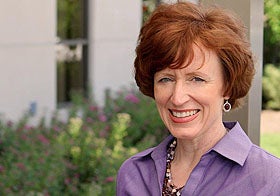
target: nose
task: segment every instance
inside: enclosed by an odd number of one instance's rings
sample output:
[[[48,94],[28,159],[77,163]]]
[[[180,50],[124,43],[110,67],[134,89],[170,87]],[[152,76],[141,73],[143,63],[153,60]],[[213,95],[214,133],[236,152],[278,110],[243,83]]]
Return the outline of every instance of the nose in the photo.
[[[173,91],[171,97],[171,103],[172,101],[173,105],[178,106],[182,105],[190,99],[190,98],[186,84],[185,84],[182,82],[176,82],[174,85]]]

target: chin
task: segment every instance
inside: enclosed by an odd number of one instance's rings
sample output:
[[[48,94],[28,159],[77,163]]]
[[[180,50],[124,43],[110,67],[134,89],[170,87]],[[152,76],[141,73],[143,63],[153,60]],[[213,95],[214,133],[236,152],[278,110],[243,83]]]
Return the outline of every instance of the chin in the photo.
[[[189,129],[183,128],[185,129],[178,129],[170,131],[171,134],[178,139],[188,140],[192,140],[198,137],[198,132],[196,131],[193,130],[195,129]]]

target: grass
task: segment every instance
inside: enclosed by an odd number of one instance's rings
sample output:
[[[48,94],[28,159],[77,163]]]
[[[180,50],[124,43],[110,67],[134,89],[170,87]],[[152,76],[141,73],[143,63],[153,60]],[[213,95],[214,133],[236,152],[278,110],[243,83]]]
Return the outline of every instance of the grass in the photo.
[[[280,133],[264,133],[262,134],[261,135],[260,142],[260,146],[272,154],[280,158]]]

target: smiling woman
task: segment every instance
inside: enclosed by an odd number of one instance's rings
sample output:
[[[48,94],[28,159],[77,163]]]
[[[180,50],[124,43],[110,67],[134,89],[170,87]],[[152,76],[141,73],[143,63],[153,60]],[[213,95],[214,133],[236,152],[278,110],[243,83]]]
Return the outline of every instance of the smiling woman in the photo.
[[[166,126],[174,137],[178,139],[193,139],[208,133],[208,130],[213,130],[208,138],[212,140],[209,144],[202,147],[208,149],[221,138],[212,139],[214,138],[210,136],[221,136],[225,134],[225,128],[222,122],[222,107],[225,100],[229,99],[228,95],[224,95],[224,88],[223,84],[224,78],[221,64],[218,57],[215,52],[207,49],[202,46],[199,47],[194,44],[194,57],[192,62],[186,67],[184,63],[181,69],[174,69],[166,68],[155,73],[154,80],[154,97],[161,117]]]
[[[141,29],[134,63],[136,83],[142,93],[154,99],[163,122],[170,132],[170,136],[157,146],[146,150],[135,155],[123,163],[119,171],[117,181],[117,196],[134,195],[229,195],[277,195],[280,191],[280,160],[252,143],[241,127],[238,122],[222,122],[223,111],[227,112],[239,106],[239,100],[245,96],[249,91],[254,74],[254,68],[252,54],[245,33],[245,29],[240,20],[227,11],[216,7],[207,8],[190,3],[179,2],[174,4],[161,4],[153,13]]]

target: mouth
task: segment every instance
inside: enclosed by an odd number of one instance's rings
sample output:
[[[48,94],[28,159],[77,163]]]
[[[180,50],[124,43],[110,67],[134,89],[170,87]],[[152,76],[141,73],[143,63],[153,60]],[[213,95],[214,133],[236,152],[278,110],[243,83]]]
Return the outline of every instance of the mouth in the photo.
[[[179,118],[184,118],[192,116],[198,113],[200,111],[197,109],[195,110],[183,111],[179,111],[169,110],[172,115],[173,116]]]

